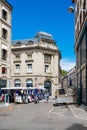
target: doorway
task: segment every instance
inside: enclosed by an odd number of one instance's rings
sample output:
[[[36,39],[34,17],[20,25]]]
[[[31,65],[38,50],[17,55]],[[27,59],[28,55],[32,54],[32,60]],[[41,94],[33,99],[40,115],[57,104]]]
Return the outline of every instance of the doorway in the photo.
[[[46,81],[44,84],[44,88],[46,88],[48,90],[49,94],[49,96],[52,96],[52,83],[50,81]]]

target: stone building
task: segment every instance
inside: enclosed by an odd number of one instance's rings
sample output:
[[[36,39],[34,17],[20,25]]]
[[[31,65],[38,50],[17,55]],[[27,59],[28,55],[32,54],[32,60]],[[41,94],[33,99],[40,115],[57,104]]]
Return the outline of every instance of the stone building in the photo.
[[[77,79],[76,70],[76,66],[74,67],[68,71],[66,75],[63,77],[62,78],[62,87],[65,89],[69,87],[74,88],[76,88],[77,84]]]
[[[0,0],[0,88],[2,87],[6,87],[10,85],[10,64],[11,56],[10,58],[11,54],[11,50],[10,52],[11,46],[11,18],[12,6],[5,0]]]
[[[87,0],[72,0],[73,3],[75,3],[75,46],[76,58],[77,74],[77,79],[78,95],[78,103],[79,105],[82,104],[86,106],[87,106]]]
[[[14,87],[18,86],[27,87],[42,87],[48,89],[50,96],[54,95],[55,89],[58,87],[60,74],[60,60],[61,56],[60,52],[57,47],[56,44],[57,43],[53,40],[52,35],[45,32],[38,32],[33,39],[21,40],[12,41],[11,52],[11,68],[12,86]]]

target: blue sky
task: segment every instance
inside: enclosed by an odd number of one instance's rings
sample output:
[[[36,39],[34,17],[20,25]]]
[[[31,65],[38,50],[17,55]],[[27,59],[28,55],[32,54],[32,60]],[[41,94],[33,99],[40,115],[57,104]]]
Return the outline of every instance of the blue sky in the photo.
[[[71,0],[20,0],[8,0],[9,3],[13,6],[12,17],[12,40],[23,39],[33,38],[37,32],[42,31],[44,31],[52,34],[54,39],[57,43],[57,45],[62,55],[61,65],[62,69],[68,70],[72,68],[75,64],[74,44],[74,14],[70,14],[67,10],[68,6],[72,5]]]

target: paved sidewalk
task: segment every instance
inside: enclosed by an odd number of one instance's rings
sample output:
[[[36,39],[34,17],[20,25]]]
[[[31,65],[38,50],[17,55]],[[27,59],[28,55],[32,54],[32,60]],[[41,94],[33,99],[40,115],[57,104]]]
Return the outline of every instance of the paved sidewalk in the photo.
[[[6,107],[6,104],[4,103],[0,103],[0,109]]]
[[[77,105],[68,105],[69,108],[74,116],[75,117],[79,119],[86,120],[87,120],[87,112],[83,109],[80,107],[75,106]]]
[[[0,109],[7,107],[8,107],[14,104],[15,103],[8,104],[4,103],[0,103]]]

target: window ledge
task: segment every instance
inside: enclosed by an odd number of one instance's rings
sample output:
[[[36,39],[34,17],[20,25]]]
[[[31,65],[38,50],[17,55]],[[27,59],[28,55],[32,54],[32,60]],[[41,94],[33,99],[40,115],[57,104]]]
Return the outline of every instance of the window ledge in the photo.
[[[2,72],[2,76],[5,77],[7,77],[7,74],[3,74]]]
[[[44,63],[52,64],[51,63],[51,61],[44,61]]]
[[[52,73],[50,72],[45,72],[45,74],[49,74],[52,75]]]
[[[15,74],[20,74],[20,72],[15,72]]]
[[[31,60],[25,60],[25,62],[33,62],[33,59],[29,59]]]
[[[14,63],[18,63],[22,61],[21,60],[15,60]]]
[[[25,72],[28,74],[32,74],[32,72]]]

